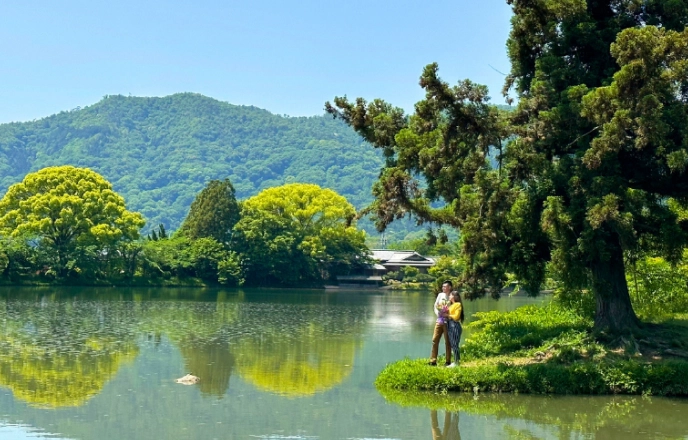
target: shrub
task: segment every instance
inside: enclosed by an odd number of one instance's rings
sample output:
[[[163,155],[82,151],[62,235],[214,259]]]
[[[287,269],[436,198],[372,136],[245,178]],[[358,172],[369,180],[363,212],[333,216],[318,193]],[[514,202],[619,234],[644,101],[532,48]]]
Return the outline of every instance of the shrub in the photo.
[[[471,329],[477,330],[465,342],[462,348],[465,359],[476,359],[516,352],[531,350],[542,346],[545,341],[558,339],[560,343],[564,340],[581,340],[592,323],[574,312],[559,306],[552,304],[546,307],[526,306],[504,314],[496,311],[475,313],[474,317],[476,320],[467,326]]]
[[[629,287],[629,291],[634,308],[640,316],[650,319],[661,318],[676,313],[683,313],[688,312],[688,264],[684,263],[688,260],[688,253],[685,253],[683,262],[674,266],[662,258],[650,257],[643,258],[630,268],[627,274],[627,280]]]

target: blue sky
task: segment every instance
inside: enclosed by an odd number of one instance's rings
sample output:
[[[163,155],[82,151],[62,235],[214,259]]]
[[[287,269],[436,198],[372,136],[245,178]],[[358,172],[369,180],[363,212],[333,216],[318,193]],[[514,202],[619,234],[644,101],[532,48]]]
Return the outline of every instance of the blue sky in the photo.
[[[91,105],[106,95],[163,96],[179,92],[197,92],[232,104],[257,106],[278,114],[305,116],[322,114],[324,102],[336,96],[382,98],[409,111],[422,96],[417,80],[425,64],[438,61],[442,78],[451,83],[466,78],[489,86],[494,103],[505,103],[500,93],[505,74],[509,69],[505,46],[509,30],[510,10],[505,0],[356,1],[198,0],[191,1],[125,0],[2,0],[0,10],[0,122],[35,120],[63,110]]]

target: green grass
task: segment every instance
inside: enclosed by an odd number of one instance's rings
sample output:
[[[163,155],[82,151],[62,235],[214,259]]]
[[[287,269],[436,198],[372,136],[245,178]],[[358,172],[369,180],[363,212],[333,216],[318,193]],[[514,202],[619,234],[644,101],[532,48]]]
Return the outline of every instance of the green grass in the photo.
[[[688,396],[688,329],[685,321],[679,320],[645,326],[637,335],[618,339],[606,345],[591,337],[592,322],[556,305],[540,308],[529,305],[508,313],[490,312],[476,314],[477,320],[468,325],[474,330],[462,348],[462,365],[453,369],[427,366],[426,359],[405,359],[389,365],[377,376],[376,385],[380,390],[422,390],[435,391],[544,393],[563,394],[635,394],[675,396]]]
[[[543,308],[531,305],[519,308],[511,312],[505,313],[495,311],[475,313],[475,322],[469,324],[474,331],[470,339],[466,340],[462,348],[462,359],[467,361],[503,355],[518,356],[529,356],[538,351],[545,350],[552,345],[560,347],[581,345],[587,337],[587,331],[592,325],[592,321],[581,317],[573,312],[554,305],[550,305]]]
[[[501,392],[571,394],[639,394],[673,396],[688,396],[688,362],[675,360],[651,363],[632,360],[605,362],[597,362],[586,360],[565,364],[546,362],[520,365],[507,362],[477,365],[452,369],[427,367],[423,360],[410,360],[406,359],[391,365],[384,369],[376,380],[376,387],[384,389],[479,392]]]

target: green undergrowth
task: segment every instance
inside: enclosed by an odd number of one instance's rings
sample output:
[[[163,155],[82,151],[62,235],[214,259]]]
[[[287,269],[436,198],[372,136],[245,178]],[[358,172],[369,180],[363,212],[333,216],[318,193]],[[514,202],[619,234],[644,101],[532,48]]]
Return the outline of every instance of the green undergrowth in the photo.
[[[493,311],[475,313],[473,322],[469,326],[472,330],[472,336],[464,342],[461,352],[463,361],[467,361],[504,355],[515,356],[529,356],[539,351],[545,350],[552,346],[562,347],[583,346],[588,344],[587,335],[593,321],[584,318],[571,311],[555,305],[550,305],[546,307],[539,307],[531,305],[522,307],[508,313]],[[586,348],[593,350],[594,343],[590,342],[591,346]]]
[[[428,366],[426,359],[405,359],[389,365],[377,376],[376,385],[380,390],[424,390],[435,391],[545,393],[564,394],[634,394],[680,396],[688,396],[688,329],[684,320],[676,319],[660,324],[647,324],[638,333],[601,342],[592,336],[592,321],[553,304],[545,307],[526,306],[507,313],[494,312],[476,313],[476,320],[469,325],[472,331],[462,348],[461,366],[453,369]]]
[[[414,291],[433,292],[433,286],[429,284],[425,283],[426,284],[420,283],[395,283],[393,284],[387,284],[386,287],[391,290],[408,291]]]

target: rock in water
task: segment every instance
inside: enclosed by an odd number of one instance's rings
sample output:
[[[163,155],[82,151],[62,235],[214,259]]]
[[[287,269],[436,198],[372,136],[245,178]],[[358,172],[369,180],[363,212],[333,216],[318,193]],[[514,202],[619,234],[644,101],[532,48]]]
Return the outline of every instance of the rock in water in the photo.
[[[186,374],[186,375],[182,377],[175,380],[176,383],[178,383],[186,385],[190,385],[198,383],[200,379],[198,377],[191,374]]]

